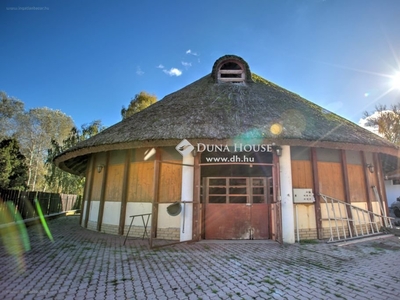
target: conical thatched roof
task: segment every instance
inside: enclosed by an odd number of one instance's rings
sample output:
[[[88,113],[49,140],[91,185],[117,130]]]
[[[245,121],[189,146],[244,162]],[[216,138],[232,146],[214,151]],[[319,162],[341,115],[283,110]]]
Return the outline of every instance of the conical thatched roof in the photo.
[[[312,145],[318,147],[369,151],[397,155],[398,150],[395,145],[359,126],[317,105],[250,72],[247,63],[237,56],[224,56],[214,63],[212,73],[171,94],[144,110],[110,127],[97,135],[70,148],[55,159],[55,163],[62,168],[79,174],[84,168],[87,155],[96,152],[137,147],[147,147],[171,145],[175,146],[183,139],[213,143],[218,139],[218,143],[229,141],[237,137],[263,139],[263,143],[273,142],[283,145]],[[234,59],[243,66],[246,79],[238,83],[219,82],[217,76],[218,65],[227,60]]]

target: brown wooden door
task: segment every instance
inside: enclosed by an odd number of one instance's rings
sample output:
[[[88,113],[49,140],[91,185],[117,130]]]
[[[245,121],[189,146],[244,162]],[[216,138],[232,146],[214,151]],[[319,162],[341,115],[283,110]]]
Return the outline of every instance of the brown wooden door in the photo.
[[[206,203],[205,212],[205,239],[268,239],[270,235],[269,228],[269,212],[267,178],[255,177],[210,177],[205,180]]]

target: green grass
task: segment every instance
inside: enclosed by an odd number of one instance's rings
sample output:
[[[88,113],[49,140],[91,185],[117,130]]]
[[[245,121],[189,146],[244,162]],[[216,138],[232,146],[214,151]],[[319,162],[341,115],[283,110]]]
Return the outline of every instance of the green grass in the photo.
[[[262,282],[267,283],[272,285],[276,282],[274,281],[269,278],[264,278]]]
[[[319,244],[319,241],[314,239],[311,239],[307,240],[300,240],[299,244],[301,245],[314,244]]]

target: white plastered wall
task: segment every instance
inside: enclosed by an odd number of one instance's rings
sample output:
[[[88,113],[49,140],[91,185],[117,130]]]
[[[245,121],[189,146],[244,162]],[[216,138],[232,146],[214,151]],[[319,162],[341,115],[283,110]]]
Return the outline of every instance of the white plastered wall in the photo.
[[[90,221],[97,222],[98,218],[99,208],[100,201],[91,201],[90,203],[89,220]]]
[[[180,219],[181,214],[174,217],[170,216],[167,212],[167,206],[171,204],[159,204],[158,209],[158,213],[157,228],[180,228]],[[132,219],[130,216],[134,215],[147,214],[152,212],[152,203],[146,202],[128,202],[126,210],[125,223],[126,225],[130,225]],[[132,224],[134,226],[143,226],[143,222],[141,217],[135,217],[135,218]],[[151,217],[150,215],[148,226],[152,225],[151,224]],[[148,219],[145,217],[145,221]]]
[[[115,225],[119,225],[120,214],[121,206],[121,202],[111,201],[105,201],[104,205],[103,218],[102,223],[105,224]]]
[[[385,187],[388,204],[389,208],[393,203],[396,203],[398,197],[400,197],[400,185],[398,184],[393,184],[393,181],[391,180],[385,180]]]

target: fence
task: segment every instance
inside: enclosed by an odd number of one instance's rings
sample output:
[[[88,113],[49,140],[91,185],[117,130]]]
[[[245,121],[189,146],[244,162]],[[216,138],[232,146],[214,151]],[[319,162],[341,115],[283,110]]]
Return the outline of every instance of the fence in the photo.
[[[76,195],[52,193],[40,192],[26,192],[14,190],[8,190],[0,189],[0,203],[9,201],[13,203],[16,210],[13,214],[15,218],[17,210],[23,219],[34,218],[38,216],[35,206],[34,200],[37,199],[40,205],[43,214],[48,215],[79,208],[81,200],[81,196]],[[0,211],[6,209],[5,205],[0,205]],[[2,223],[1,219],[0,223]]]

